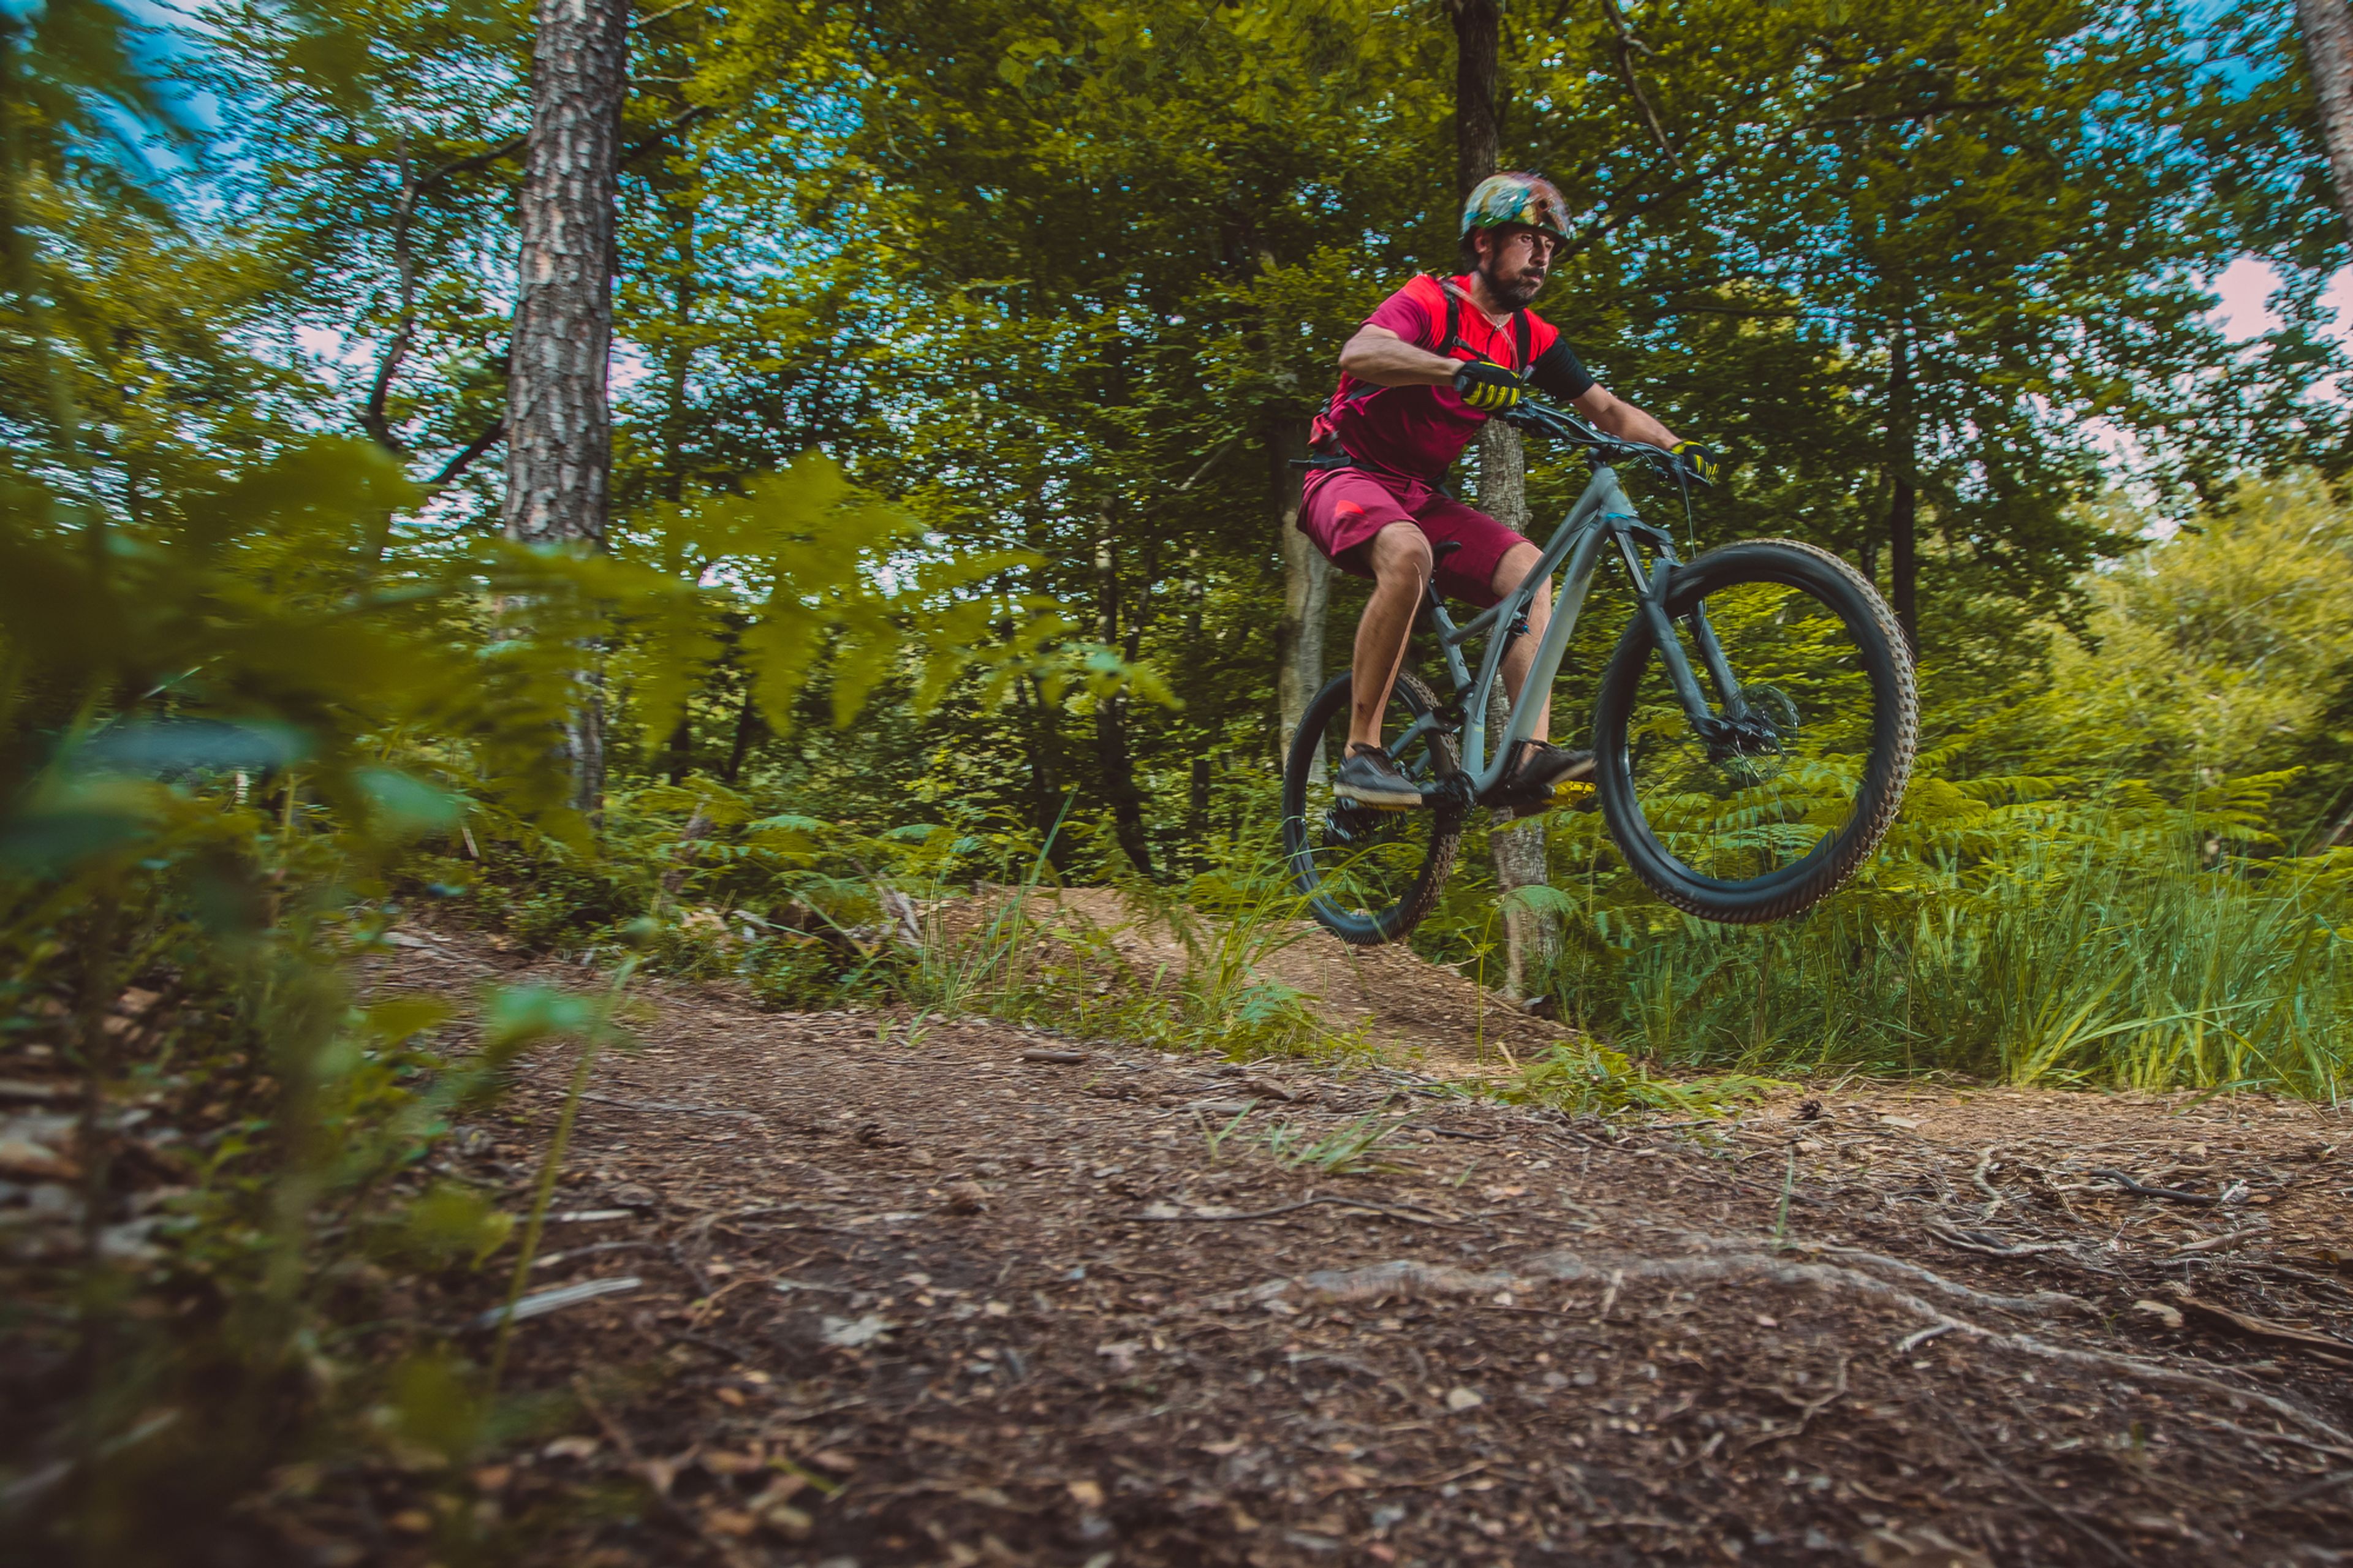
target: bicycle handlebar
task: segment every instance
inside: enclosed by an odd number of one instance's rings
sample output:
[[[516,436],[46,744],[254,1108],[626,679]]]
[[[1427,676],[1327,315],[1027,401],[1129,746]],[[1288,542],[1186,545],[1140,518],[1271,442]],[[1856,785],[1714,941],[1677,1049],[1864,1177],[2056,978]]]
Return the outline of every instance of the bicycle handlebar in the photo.
[[[1659,464],[1671,472],[1677,467],[1673,454],[1655,445],[1608,435],[1574,415],[1533,399],[1525,399],[1510,412],[1495,416],[1518,428],[1567,441],[1588,449],[1598,458],[1607,462],[1624,456]]]

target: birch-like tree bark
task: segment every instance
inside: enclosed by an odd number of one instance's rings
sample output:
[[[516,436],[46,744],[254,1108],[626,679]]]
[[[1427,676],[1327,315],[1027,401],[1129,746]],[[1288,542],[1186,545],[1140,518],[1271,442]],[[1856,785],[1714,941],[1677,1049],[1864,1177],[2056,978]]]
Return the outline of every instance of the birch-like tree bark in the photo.
[[[1555,914],[1510,897],[1516,889],[1548,885],[1546,818],[1538,816],[1492,827],[1490,840],[1498,889],[1505,945],[1504,994],[1516,1001],[1528,1002],[1530,982],[1543,975],[1559,951],[1560,933]],[[1531,516],[1525,500],[1525,457],[1518,430],[1492,420],[1481,431],[1480,506],[1516,531],[1526,534]],[[1500,739],[1509,725],[1512,710],[1499,679],[1490,690],[1489,733]],[[1532,689],[1524,696],[1542,700]]]
[[[1460,195],[1465,198],[1479,182],[1500,170],[1500,132],[1495,100],[1498,75],[1499,13],[1496,0],[1451,0],[1451,15],[1457,38],[1456,126]],[[1553,915],[1510,898],[1514,889],[1548,883],[1546,824],[1541,816],[1492,828],[1490,841],[1502,908],[1505,952],[1504,993],[1517,1002],[1526,1000],[1529,981],[1541,973],[1559,944]],[[1528,526],[1524,453],[1518,430],[1490,419],[1481,429],[1478,497],[1481,509],[1524,535]],[[1511,708],[1499,681],[1490,693],[1489,734],[1499,742],[1509,723]]]
[[[628,0],[536,0],[531,121],[518,219],[521,245],[509,389],[507,483],[502,519],[506,535],[520,542],[602,548],[606,533],[611,452],[608,388],[620,112],[626,81]],[[601,803],[605,759],[603,706],[592,676],[566,736],[575,805],[594,815]]]
[[[1308,421],[1282,415],[1270,421],[1266,442],[1271,510],[1279,538],[1284,592],[1282,613],[1277,627],[1277,695],[1282,729],[1278,742],[1278,757],[1286,756],[1290,742],[1324,678],[1324,635],[1333,566],[1296,526],[1302,504],[1304,471],[1291,466],[1293,459],[1308,456]]]
[[[2353,237],[2353,8],[2344,0],[2297,0],[2298,26],[2330,169],[2338,213],[2349,237]]]

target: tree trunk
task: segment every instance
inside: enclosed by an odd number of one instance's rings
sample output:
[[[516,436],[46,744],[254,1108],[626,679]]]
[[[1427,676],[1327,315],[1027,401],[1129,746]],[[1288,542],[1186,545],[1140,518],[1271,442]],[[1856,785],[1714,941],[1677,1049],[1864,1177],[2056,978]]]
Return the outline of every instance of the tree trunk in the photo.
[[[698,293],[697,239],[699,189],[691,189],[670,195],[665,201],[675,215],[675,263],[670,335],[665,345],[665,404],[662,426],[663,468],[661,483],[663,498],[674,503],[683,500],[687,474],[686,444],[691,423],[689,396],[696,345],[692,331]]]
[[[1496,107],[1499,16],[1495,0],[1452,0],[1451,12],[1457,37],[1456,127],[1460,194],[1463,196],[1500,167],[1500,129]],[[1505,951],[1504,994],[1515,1001],[1526,1001],[1528,983],[1547,969],[1560,940],[1552,913],[1507,898],[1516,889],[1547,884],[1546,832],[1542,816],[1492,829],[1490,843],[1502,907]],[[1528,526],[1524,452],[1517,430],[1491,419],[1481,430],[1478,497],[1482,510],[1525,535]],[[1511,708],[1499,680],[1490,695],[1489,732],[1498,745],[1510,721]]]
[[[1916,435],[1907,331],[1899,328],[1892,346],[1889,398],[1890,463],[1893,494],[1888,522],[1888,536],[1893,607],[1909,648],[1916,655],[1919,645],[1916,602],[1917,584],[1916,532],[1917,498],[1915,482]]]
[[[1499,7],[1495,0],[1449,0],[1457,42],[1457,79],[1455,103],[1459,197],[1466,198],[1477,183],[1498,172],[1500,164],[1500,132],[1497,111]]]
[[[607,388],[619,122],[627,65],[628,0],[536,0],[531,120],[524,182],[519,205],[520,259],[509,390],[507,486],[502,520],[510,539],[601,549],[606,531],[611,453]],[[598,678],[590,675],[566,735],[575,805],[594,816],[601,802],[605,764],[604,723]]]
[[[1125,699],[1111,695],[1097,701],[1094,716],[1098,759],[1106,797],[1113,810],[1115,837],[1133,865],[1148,878],[1153,872],[1140,794],[1134,779],[1134,762],[1124,719]],[[1102,519],[1103,529],[1096,551],[1101,638],[1106,647],[1117,647],[1120,640],[1120,605],[1112,509],[1106,505]]]
[[[1309,420],[1294,416],[1280,416],[1269,422],[1267,449],[1273,516],[1279,538],[1283,580],[1283,606],[1277,628],[1277,688],[1281,726],[1278,757],[1286,755],[1291,740],[1324,677],[1324,635],[1330,595],[1332,565],[1297,527],[1305,471],[1290,466],[1293,459],[1307,456]]]
[[[2353,8],[2344,0],[2296,0],[2298,24],[2338,211],[2349,237],[2353,237]]]
[[[744,690],[741,700],[727,761],[723,775],[723,781],[732,787],[738,783],[754,739],[754,730],[761,722],[757,710],[754,684],[747,674]]]
[[[1057,728],[1059,709],[1048,702],[1037,676],[1024,676],[1015,688],[1017,701],[1023,713],[1022,740],[1030,774],[1032,822],[1050,863],[1060,873],[1068,872],[1067,837],[1057,831],[1064,799]]]
[[[1528,1001],[1530,981],[1546,977],[1561,938],[1553,913],[1507,898],[1514,889],[1548,884],[1546,819],[1540,815],[1491,829],[1491,845],[1499,894],[1506,899],[1502,912],[1506,960],[1503,993],[1515,1001]],[[1517,429],[1492,420],[1482,428],[1479,495],[1482,507],[1514,531],[1525,534],[1531,519],[1525,499],[1524,448]],[[1499,741],[1510,722],[1511,708],[1499,680],[1490,692],[1489,733]]]

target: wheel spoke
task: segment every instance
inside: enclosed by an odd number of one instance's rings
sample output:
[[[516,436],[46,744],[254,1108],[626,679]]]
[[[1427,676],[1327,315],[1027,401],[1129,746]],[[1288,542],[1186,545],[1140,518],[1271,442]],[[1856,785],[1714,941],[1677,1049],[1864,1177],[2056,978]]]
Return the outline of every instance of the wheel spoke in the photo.
[[[1634,792],[1644,817],[1666,851],[1697,876],[1731,882],[1769,877],[1799,863],[1851,822],[1873,725],[1873,698],[1870,682],[1855,660],[1841,651],[1852,642],[1836,612],[1799,588],[1776,583],[1745,583],[1708,595],[1707,615],[1752,718],[1751,735],[1734,744],[1703,739],[1676,700],[1662,660],[1655,658],[1643,685],[1636,726],[1645,742],[1635,752]],[[1699,663],[1687,625],[1682,628],[1687,654]]]
[[[1704,593],[1705,616],[1739,697],[1734,703],[1703,674],[1711,710],[1700,721],[1685,710],[1669,679],[1664,653],[1637,630],[1614,663],[1603,702],[1604,801],[1613,835],[1642,879],[1681,908],[1723,920],[1776,919],[1802,909],[1849,876],[1892,821],[1909,767],[1915,711],[1909,664],[1879,598],[1862,577],[1823,552],[1784,541],[1727,546],[1678,571],[1677,637],[1694,670],[1706,670],[1688,595]]]
[[[1460,812],[1428,806],[1395,810],[1369,807],[1350,798],[1335,780],[1346,750],[1349,710],[1344,686],[1321,695],[1311,721],[1323,743],[1303,770],[1295,749],[1285,786],[1285,837],[1295,881],[1313,896],[1317,919],[1351,942],[1394,941],[1409,931],[1444,879],[1460,826]],[[1414,726],[1435,700],[1416,680],[1403,678],[1385,710],[1383,727],[1399,771],[1418,786],[1431,789],[1456,770],[1450,742],[1440,731]]]

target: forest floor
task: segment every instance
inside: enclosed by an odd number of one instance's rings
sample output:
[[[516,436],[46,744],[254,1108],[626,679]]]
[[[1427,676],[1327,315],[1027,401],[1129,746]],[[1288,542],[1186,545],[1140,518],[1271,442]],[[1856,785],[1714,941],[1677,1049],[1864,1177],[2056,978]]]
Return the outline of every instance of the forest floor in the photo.
[[[552,1424],[473,1471],[464,1507],[494,1561],[625,1565],[1677,1563],[2327,1563],[2353,1561],[2353,1115],[2302,1103],[1852,1081],[1796,1089],[1719,1120],[1609,1123],[1461,1095],[1457,1050],[1396,1066],[1231,1063],[1055,1038],[989,1019],[765,1012],[719,989],[643,984],[642,1049],[598,1062],[531,1288],[602,1283],[610,1293],[518,1324],[509,1388],[548,1392]],[[322,1563],[448,1562],[427,1501],[393,1470],[280,1516]],[[498,1122],[459,1132],[448,1165],[522,1202],[570,1074],[559,1055],[529,1068]],[[491,980],[586,978],[427,931],[374,966],[373,988],[470,991]],[[485,1275],[469,1296],[418,1306],[461,1316],[496,1303]],[[1424,996],[1468,984],[1425,970]]]

